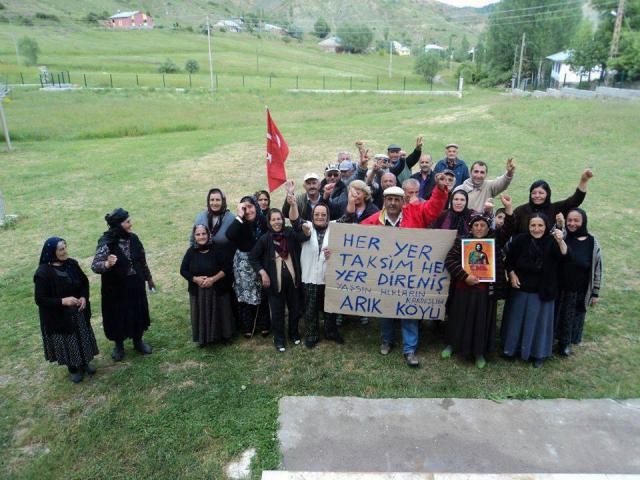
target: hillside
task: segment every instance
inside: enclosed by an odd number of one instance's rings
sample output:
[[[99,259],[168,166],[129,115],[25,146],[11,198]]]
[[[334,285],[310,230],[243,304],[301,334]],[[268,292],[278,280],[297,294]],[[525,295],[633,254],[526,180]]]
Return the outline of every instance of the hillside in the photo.
[[[183,1],[173,0],[84,0],[80,2],[68,0],[1,0],[5,8],[0,11],[0,15],[12,23],[21,22],[21,17],[31,19],[36,25],[43,22],[34,16],[37,12],[56,16],[60,23],[81,22],[90,13],[101,14],[105,11],[110,15],[118,11],[141,10],[151,12],[158,26],[167,28],[173,25],[196,28],[203,23],[207,13],[213,21],[254,12],[264,21],[276,23],[290,22],[300,27],[306,33],[312,32],[314,21],[321,17],[325,19],[334,32],[338,25],[347,22],[366,23],[373,31],[377,40],[385,38],[406,41],[415,46],[426,43],[437,43],[447,46],[451,37],[454,46],[458,46],[464,34],[472,44],[483,28],[487,16],[477,9],[460,9],[432,0],[356,0],[347,2],[343,0],[190,0]]]

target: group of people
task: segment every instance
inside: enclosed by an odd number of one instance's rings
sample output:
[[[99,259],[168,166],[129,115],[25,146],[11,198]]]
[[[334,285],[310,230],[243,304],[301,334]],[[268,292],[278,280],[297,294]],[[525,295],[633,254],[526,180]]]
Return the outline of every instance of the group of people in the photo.
[[[232,213],[223,190],[213,187],[206,195],[206,208],[196,215],[180,273],[187,283],[193,341],[201,348],[214,342],[229,343],[237,331],[246,338],[272,335],[276,350],[283,353],[290,344],[314,348],[321,338],[343,344],[338,315],[324,311],[326,267],[332,252],[328,249],[331,222],[406,228],[448,229],[456,231],[456,239],[444,262],[452,278],[446,309],[444,359],[456,355],[470,359],[481,369],[499,342],[501,356],[529,360],[538,368],[551,355],[555,341],[560,355],[570,355],[572,346],[581,341],[587,307],[598,302],[603,263],[598,242],[587,230],[587,214],[580,209],[592,172],[585,169],[575,192],[563,201],[551,202],[551,186],[542,179],[531,184],[528,202],[514,209],[510,196],[504,193],[515,175],[515,162],[508,158],[504,174],[489,180],[487,163],[476,161],[469,168],[458,156],[458,144],[447,144],[444,157],[434,165],[430,155],[422,152],[423,136],[419,136],[409,156],[396,144],[390,144],[386,154],[371,156],[362,142],[356,142],[359,158],[355,163],[348,151],[338,153],[337,162],[326,166],[323,177],[310,171],[302,179],[303,191],[296,192],[294,180],[285,182],[286,198],[282,209],[272,208],[269,192],[262,190],[242,197]],[[91,326],[88,283],[77,262],[68,258],[65,241],[54,236],[45,242],[35,280],[46,358],[68,366],[72,382],[96,371],[89,363],[98,350]],[[105,336],[114,342],[113,359],[119,362],[124,356],[124,339],[132,338],[135,350],[148,355],[152,350],[142,337],[150,322],[145,286],[155,288],[141,242],[131,230],[131,219],[124,209],[116,209],[105,217],[109,227],[99,241],[91,269],[102,276],[102,308]],[[485,282],[464,270],[461,257],[462,239],[495,239],[496,282]],[[403,354],[408,366],[419,366],[420,320],[399,319]],[[380,319],[380,353],[387,356],[395,345],[395,319]],[[497,300],[506,299],[499,336],[497,330]],[[503,207],[494,211],[494,199],[499,197]]]

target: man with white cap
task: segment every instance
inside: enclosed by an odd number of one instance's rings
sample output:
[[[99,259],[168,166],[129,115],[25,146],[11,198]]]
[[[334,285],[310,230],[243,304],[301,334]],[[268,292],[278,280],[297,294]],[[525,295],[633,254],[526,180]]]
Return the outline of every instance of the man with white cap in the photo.
[[[312,171],[303,176],[303,187],[305,191],[296,195],[296,201],[300,218],[309,221],[312,219],[312,213],[313,207],[321,201],[320,188],[320,176]],[[283,216],[287,219],[289,215],[290,207],[286,200],[285,201],[282,210]]]
[[[454,143],[448,143],[445,148],[445,157],[439,161],[433,169],[434,173],[439,173],[447,169],[451,170],[455,173],[456,179],[456,185],[461,185],[470,176],[468,168],[466,164],[462,159],[458,158],[458,152],[459,146]]]
[[[443,209],[448,197],[448,190],[445,184],[444,175],[440,174],[436,176],[436,188],[434,189],[430,199],[426,202],[405,204],[403,189],[397,186],[393,186],[384,190],[384,209],[366,218],[359,224],[407,228],[426,228],[436,219]],[[407,365],[414,367],[419,366],[419,359],[416,354],[419,338],[419,319],[401,319],[401,326],[403,341],[403,352]],[[380,322],[382,341],[379,352],[383,355],[388,355],[394,343],[394,336],[393,319],[383,317]],[[347,204],[345,223],[355,223],[356,216],[352,204]]]

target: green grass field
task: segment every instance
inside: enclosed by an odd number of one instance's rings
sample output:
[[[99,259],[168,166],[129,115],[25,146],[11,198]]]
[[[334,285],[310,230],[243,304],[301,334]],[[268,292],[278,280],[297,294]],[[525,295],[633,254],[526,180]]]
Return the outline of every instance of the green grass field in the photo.
[[[1,477],[17,478],[223,478],[222,467],[249,447],[257,448],[252,477],[259,478],[261,470],[278,468],[277,401],[283,395],[352,395],[366,397],[450,397],[503,399],[512,398],[624,398],[640,396],[640,348],[637,322],[640,260],[637,196],[640,109],[631,102],[512,98],[493,91],[470,90],[463,99],[369,94],[311,95],[256,88],[216,93],[160,91],[45,92],[15,89],[5,109],[14,139],[14,152],[0,154],[0,185],[9,213],[19,214],[17,225],[0,231],[0,447]],[[232,346],[198,349],[191,343],[186,283],[177,273],[193,218],[204,206],[205,192],[214,185],[225,189],[232,205],[240,196],[265,186],[265,105],[268,105],[291,150],[286,170],[299,183],[305,171],[319,171],[342,149],[352,149],[355,140],[362,139],[377,153],[393,141],[410,148],[418,134],[425,134],[425,148],[439,159],[447,142],[460,142],[462,158],[488,162],[491,176],[501,173],[507,156],[515,156],[518,172],[510,190],[517,205],[526,201],[529,183],[541,177],[550,182],[555,200],[572,193],[585,166],[595,171],[584,206],[590,215],[589,226],[604,247],[605,275],[601,304],[588,315],[584,342],[571,358],[550,360],[542,370],[494,359],[483,372],[458,360],[440,360],[441,339],[429,330],[422,336],[420,352],[423,361],[420,370],[408,370],[397,350],[387,358],[378,355],[378,326],[352,322],[345,327],[346,345],[321,343],[315,351],[291,347],[283,356],[276,353],[270,339],[236,340]],[[95,312],[93,322],[101,351],[96,377],[72,386],[64,369],[44,362],[32,281],[42,243],[51,234],[68,240],[70,252],[88,272],[96,241],[105,227],[103,215],[118,205],[128,209],[144,244],[159,292],[151,296],[152,326],[146,337],[154,348],[153,356],[140,357],[127,346],[125,362],[114,364],[109,357],[111,346],[101,330],[98,275],[90,274]],[[279,190],[273,203],[280,206],[283,196]]]

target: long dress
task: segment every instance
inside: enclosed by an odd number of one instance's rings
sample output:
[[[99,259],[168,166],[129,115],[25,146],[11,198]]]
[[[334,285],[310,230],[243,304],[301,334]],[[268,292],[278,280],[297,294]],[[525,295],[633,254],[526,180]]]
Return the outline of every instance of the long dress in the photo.
[[[40,322],[45,359],[73,369],[88,364],[99,352],[94,333],[90,323],[91,312],[89,300],[89,284],[87,278],[75,260],[69,259],[61,266],[55,266],[47,264],[40,265],[34,276],[35,288],[35,300],[39,308]],[[62,298],[69,296],[84,297],[87,301],[87,305],[83,311],[79,311],[77,307],[67,307],[62,305]]]
[[[102,290],[101,288],[103,324],[106,337],[110,340],[118,342],[128,338],[139,340],[150,325],[150,318],[145,283],[152,278],[147,263],[143,245],[135,234],[131,234],[126,237],[116,237],[107,233],[100,238],[92,264],[92,271],[101,274],[102,280]],[[110,269],[105,268],[105,263],[110,253],[117,256],[117,263]]]
[[[181,275],[189,282],[188,287],[190,299],[190,311],[193,341],[202,346],[221,340],[230,340],[233,334],[234,318],[231,307],[231,301],[227,279],[233,275],[229,265],[224,265],[224,256],[215,251],[213,247],[204,252],[191,248],[185,253],[180,270]],[[223,270],[226,276],[217,281],[212,287],[203,288],[192,282],[194,276],[213,276]]]

